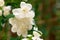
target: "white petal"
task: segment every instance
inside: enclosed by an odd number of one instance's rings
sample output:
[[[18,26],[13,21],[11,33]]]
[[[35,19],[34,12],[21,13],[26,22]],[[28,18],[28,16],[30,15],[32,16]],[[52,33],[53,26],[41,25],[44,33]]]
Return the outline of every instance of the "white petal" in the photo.
[[[10,24],[13,25],[17,25],[17,23],[16,18],[10,18],[9,21]]]
[[[29,25],[29,28],[27,29],[31,30],[32,29],[32,25]]]
[[[26,7],[26,3],[25,2],[21,2],[20,7],[22,8]]]
[[[17,26],[13,26],[11,29],[11,30],[13,33],[17,32]]]
[[[30,19],[32,20],[30,21],[32,25],[35,25],[34,19]]]
[[[41,34],[40,35],[41,37],[43,33],[41,31],[37,31]]]
[[[17,35],[20,36],[21,36],[21,30],[19,28],[17,31]]]
[[[10,14],[10,11],[4,11],[3,15],[6,16]]]
[[[44,40],[39,37],[37,39],[38,40]]]
[[[12,11],[15,16],[15,17],[19,19],[24,17],[24,14],[23,14],[21,9],[19,8],[15,9],[12,10],[14,11]]]
[[[27,32],[26,30],[23,34],[22,32],[22,35],[23,37],[27,37]]]
[[[0,16],[2,16],[2,10],[0,10]]]
[[[13,9],[12,11],[14,15],[19,15],[20,13],[20,8],[16,8],[18,9]]]
[[[32,5],[27,3],[27,9],[30,10],[32,9]]]
[[[44,40],[42,39],[37,39],[40,40]]]
[[[40,34],[38,32],[34,31],[33,30],[33,35],[36,37],[40,37]]]
[[[9,15],[11,10],[11,6],[4,6],[3,9],[4,13],[2,14],[5,16]]]
[[[9,21],[9,23],[13,25],[14,23],[14,18],[10,18]]]
[[[3,7],[5,3],[4,0],[0,0],[0,7]]]
[[[33,40],[44,40],[38,37],[32,37]]]
[[[30,9],[32,9],[32,5],[28,3],[23,2],[22,1],[20,5],[22,9],[32,10]]]
[[[3,9],[5,11],[10,11],[11,10],[11,6],[4,6]]]
[[[32,40],[37,40],[37,38],[36,37],[32,37]]]
[[[26,17],[34,18],[35,15],[34,11],[30,11],[27,15],[26,13]]]
[[[18,19],[20,19],[26,17],[22,14],[20,15],[19,15],[14,16]]]
[[[13,22],[13,18],[10,18],[9,21],[10,24],[14,23]]]

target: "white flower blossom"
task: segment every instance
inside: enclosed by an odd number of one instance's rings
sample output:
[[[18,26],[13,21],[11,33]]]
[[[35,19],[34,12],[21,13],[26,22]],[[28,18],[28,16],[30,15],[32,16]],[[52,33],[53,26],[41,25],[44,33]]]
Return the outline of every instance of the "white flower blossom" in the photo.
[[[2,10],[0,10],[0,16],[2,16]]]
[[[34,34],[39,34],[37,33],[38,31],[39,32],[41,37],[42,33],[42,32],[38,30],[38,27],[35,27],[33,28],[35,31],[33,31]],[[36,31],[37,31],[36,33],[35,30]]]
[[[39,37],[33,37],[32,40],[44,40]]]
[[[10,17],[9,22],[12,26],[11,30],[14,34],[16,31],[18,36],[22,35],[23,37],[27,37],[28,31],[29,30],[33,29],[32,28],[32,25],[34,25],[34,19],[33,19],[35,15],[34,11],[32,9],[32,5],[28,3],[22,2],[21,1],[20,8],[13,9],[13,11],[12,11],[15,16],[14,18],[11,18]]]
[[[8,16],[6,15],[10,14],[11,8],[11,6],[4,6],[3,8],[4,14],[3,12],[4,16]]]
[[[38,32],[34,31],[33,30],[33,35],[36,37],[40,37],[41,36]]]
[[[44,40],[39,37],[41,36],[38,32],[34,31],[33,32],[34,37],[31,38],[34,40]]]
[[[4,0],[0,0],[0,7],[3,7],[5,3]]]
[[[12,26],[11,31],[15,33],[16,31],[18,36],[23,35],[21,36],[26,37],[28,33],[27,31],[32,29],[32,25],[31,20],[33,23],[32,19],[26,18],[19,19],[15,18],[11,18],[10,17],[9,22]]]
[[[15,16],[15,17],[19,19],[19,18],[23,18],[28,17],[26,18],[30,17],[28,18],[34,18],[35,14],[33,10],[30,9],[32,9],[32,5],[28,3],[22,2],[21,1],[20,8],[13,9],[13,11],[12,11]]]

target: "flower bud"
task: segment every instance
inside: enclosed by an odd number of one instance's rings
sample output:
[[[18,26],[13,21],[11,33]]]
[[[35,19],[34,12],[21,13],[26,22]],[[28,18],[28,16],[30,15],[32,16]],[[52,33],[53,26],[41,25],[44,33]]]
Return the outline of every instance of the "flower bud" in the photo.
[[[0,0],[0,7],[4,6],[4,2],[5,4],[4,0]]]
[[[3,6],[3,11],[4,11],[3,15],[6,16],[10,14],[11,6],[5,6],[4,8]]]

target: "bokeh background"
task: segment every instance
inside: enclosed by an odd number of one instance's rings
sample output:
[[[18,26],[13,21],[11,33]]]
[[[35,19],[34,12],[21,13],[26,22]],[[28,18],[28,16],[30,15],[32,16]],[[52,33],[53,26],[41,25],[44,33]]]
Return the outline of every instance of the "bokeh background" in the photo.
[[[26,1],[27,3],[31,3],[33,7],[34,12],[35,10],[35,15],[36,15],[34,19],[35,19],[36,24],[38,27],[40,31],[42,31],[43,34],[42,37],[44,40],[60,40],[60,0],[5,0],[5,5],[11,5],[12,7],[12,9],[20,7],[21,6],[19,6],[21,1]],[[5,26],[2,30],[1,32],[0,30],[0,40],[19,40],[17,36],[16,38],[16,34],[13,34],[10,30],[7,32],[6,33],[6,28]],[[0,29],[1,31],[1,26]],[[9,23],[5,23],[7,24]],[[6,25],[6,26],[7,26],[8,25]],[[9,29],[9,28],[8,27],[8,29]],[[9,36],[6,36],[7,35]]]

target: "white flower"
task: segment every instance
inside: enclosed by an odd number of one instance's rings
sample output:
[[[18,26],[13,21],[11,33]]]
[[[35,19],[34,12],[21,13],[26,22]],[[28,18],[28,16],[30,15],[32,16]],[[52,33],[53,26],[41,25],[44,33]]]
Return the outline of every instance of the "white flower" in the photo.
[[[32,32],[35,34],[39,34],[40,32],[40,37],[42,34],[42,32],[38,30],[38,27],[35,27],[32,29],[36,30]],[[39,33],[37,33],[38,31]],[[37,32],[36,33],[36,31],[37,31]]]
[[[33,32],[34,37],[31,38],[34,40],[44,40],[39,37],[41,36],[38,32],[34,31]]]
[[[3,1],[5,0],[0,0],[0,7],[3,7],[5,2]]]
[[[33,35],[36,37],[40,37],[41,36],[38,32],[34,31],[33,30]]]
[[[9,13],[10,15],[11,7],[12,6],[5,6],[3,7],[4,15],[5,16],[7,16]]]
[[[28,40],[28,38],[24,38],[21,40]]]
[[[38,37],[32,37],[32,40],[44,40]]]
[[[32,9],[32,5],[28,3],[22,2],[21,2],[20,6],[21,8],[12,9],[14,10],[12,11],[15,16],[15,17],[19,19],[19,18],[23,18],[28,17],[26,18],[30,17],[28,18],[34,18],[35,14],[33,10],[30,9]]]
[[[27,31],[32,29],[32,25],[34,25],[34,19],[33,19],[35,15],[34,11],[32,9],[32,5],[28,3],[22,2],[21,1],[20,8],[13,9],[13,11],[12,11],[15,16],[14,18],[10,18],[9,21],[9,22],[12,26],[11,31],[15,33],[16,31],[18,36],[22,35],[23,37],[27,37],[28,32]]]
[[[11,18],[10,17],[9,22],[12,26],[11,30],[14,34],[16,31],[18,36],[23,35],[21,36],[26,37],[28,33],[27,31],[32,29],[32,24],[33,23],[29,22],[33,20],[29,18],[23,18],[19,19],[15,18]]]
[[[0,16],[2,16],[2,10],[0,10]]]

